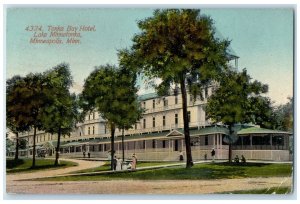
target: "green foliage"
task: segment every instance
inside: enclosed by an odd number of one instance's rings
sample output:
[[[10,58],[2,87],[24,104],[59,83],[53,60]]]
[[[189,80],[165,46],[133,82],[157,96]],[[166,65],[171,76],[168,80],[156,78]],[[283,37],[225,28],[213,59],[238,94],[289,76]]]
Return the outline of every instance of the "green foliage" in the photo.
[[[28,143],[26,139],[22,138],[20,138],[19,141],[19,148],[22,149],[26,149],[27,147],[27,143]]]
[[[293,98],[289,98],[289,100],[286,104],[278,106],[279,107],[274,107],[272,116],[273,119],[272,124],[272,128],[287,131],[293,131],[293,112],[294,112]]]
[[[7,107],[6,111],[7,115],[7,127],[16,133],[30,130],[31,128],[34,129],[34,134],[33,138],[34,142],[33,146],[33,150],[35,153],[35,145],[36,129],[43,130],[42,121],[42,110],[49,104],[49,100],[47,92],[48,88],[45,78],[42,74],[37,73],[35,74],[31,73],[23,77],[15,76],[7,80],[6,95],[6,103]],[[33,154],[32,167],[36,166],[35,165],[35,154]],[[16,160],[18,153],[18,144],[17,142],[16,151]]]
[[[222,74],[222,78],[219,82],[219,86],[215,92],[208,100],[208,102],[205,108],[206,116],[214,122],[221,122],[227,125],[232,125],[239,123],[249,123],[251,122],[255,124],[258,123],[262,124],[268,120],[271,113],[270,100],[266,98],[259,95],[263,93],[266,93],[268,89],[267,85],[265,85],[257,81],[252,82],[250,77],[247,73],[246,68],[241,72],[237,72],[229,70]]]
[[[6,152],[10,151],[14,149],[14,142],[11,140],[7,138],[6,139]]]
[[[137,22],[141,32],[133,37],[133,44],[130,51],[125,51],[125,56],[126,62],[130,62],[133,68],[139,72],[143,72],[148,78],[160,78],[163,82],[156,87],[157,93],[162,96],[170,94],[169,92],[171,85],[180,86],[182,95],[182,102],[184,127],[187,158],[187,168],[192,167],[192,156],[191,152],[189,130],[187,108],[186,85],[188,85],[189,92],[194,95],[194,99],[198,95],[202,96],[202,89],[208,86],[212,79],[216,79],[222,69],[226,68],[228,60],[227,48],[230,42],[226,40],[221,40],[215,37],[215,31],[211,18],[200,14],[200,10],[194,9],[167,9],[163,10],[155,10],[153,16]]]
[[[135,86],[136,78],[136,72],[129,68],[125,56],[120,63],[120,68],[108,64],[103,66],[96,67],[94,71],[89,76],[85,81],[84,88],[80,98],[80,105],[83,110],[82,114],[84,115],[88,112],[94,110],[98,111],[103,119],[107,120],[109,126],[111,130],[111,158],[113,161],[114,155],[114,133],[116,128],[123,129],[128,129],[140,119],[143,110],[137,100],[137,90]]]
[[[30,159],[20,159],[16,161],[16,160],[7,159],[6,162],[6,172],[9,173],[16,173],[20,172],[24,173],[27,172],[31,172],[39,170],[46,170],[53,169],[57,168],[53,166],[53,160],[51,159],[37,159],[36,161],[36,165],[33,169],[31,166],[31,164]],[[58,168],[64,168],[73,166],[77,166],[78,164],[74,162],[67,161],[61,160]]]
[[[69,90],[72,84],[72,77],[70,71],[69,65],[63,63],[58,65],[52,69],[45,72],[44,75],[47,81],[48,86],[47,95],[48,99],[50,102],[48,106],[44,108],[42,114],[43,126],[46,132],[53,134],[60,132],[65,135],[70,133],[75,126],[77,120],[78,112],[78,105],[76,99],[76,95],[69,92]]]
[[[251,81],[251,77],[247,73],[246,69],[240,72],[228,69],[219,76],[223,76],[219,80],[219,86],[213,95],[209,98],[205,107],[206,117],[211,119],[215,123],[221,122],[226,125],[228,125],[229,132],[224,141],[229,144],[228,158],[231,163],[232,151],[231,144],[234,144],[238,138],[235,124],[244,123],[251,123],[264,125],[270,121],[271,112],[270,101],[269,99],[261,96],[260,94],[268,92],[268,86],[256,81]]]
[[[38,180],[63,181],[83,181],[88,180],[92,181],[99,180],[113,180],[122,179],[145,180],[193,180],[222,179],[246,178],[261,177],[277,177],[286,176],[290,177],[292,174],[292,164],[275,164],[253,163],[247,163],[244,165],[239,165],[224,163],[210,163],[208,164],[196,164],[193,168],[187,169],[182,167],[166,167],[159,169],[146,170],[122,172],[117,172],[112,174],[90,175],[84,175],[61,177],[50,178],[40,179]]]
[[[199,88],[210,81],[218,76],[218,74],[223,68],[227,66],[228,56],[226,51],[230,41],[225,40],[221,40],[215,37],[215,30],[212,23],[212,19],[206,16],[200,14],[200,10],[192,9],[167,9],[165,10],[155,10],[154,16],[138,22],[141,33],[136,35],[133,39],[133,44],[131,53],[132,57],[132,64],[136,64],[137,69],[140,68],[148,76],[161,78],[163,82],[157,89],[162,93],[166,92],[171,84],[180,84],[180,76],[185,76],[188,81],[194,83],[189,83],[189,90],[193,90],[192,94],[200,94],[201,92]]]
[[[16,76],[11,79],[7,80],[7,104],[7,125],[8,127],[16,130],[17,132],[29,130],[32,127],[42,128],[41,117],[41,111],[47,104],[49,102],[46,93],[47,85],[44,78],[42,74],[35,74],[31,73],[24,77],[20,77]]]
[[[89,111],[96,109],[100,112],[102,118],[106,119],[110,124],[120,128],[130,128],[139,118],[141,114],[142,110],[139,105],[136,94],[137,90],[134,86],[135,84],[135,80],[133,74],[131,74],[129,70],[124,67],[118,69],[116,66],[106,65],[97,67],[89,76],[85,81],[84,89],[80,97],[80,104],[83,109],[83,114]]]

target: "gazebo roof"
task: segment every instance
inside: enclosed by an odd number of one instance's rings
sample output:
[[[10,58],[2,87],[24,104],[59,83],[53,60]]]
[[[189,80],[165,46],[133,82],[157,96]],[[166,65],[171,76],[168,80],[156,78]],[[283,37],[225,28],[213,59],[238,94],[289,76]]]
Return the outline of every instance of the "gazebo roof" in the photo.
[[[249,128],[244,128],[239,131],[238,130],[238,135],[255,134],[291,134],[291,133],[279,130],[274,130],[262,128],[256,127],[247,127]]]

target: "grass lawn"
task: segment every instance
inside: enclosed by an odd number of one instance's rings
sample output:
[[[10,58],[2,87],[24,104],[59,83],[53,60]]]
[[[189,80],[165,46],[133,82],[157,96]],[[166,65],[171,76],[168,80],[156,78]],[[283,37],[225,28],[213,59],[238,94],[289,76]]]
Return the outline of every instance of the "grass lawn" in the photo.
[[[94,168],[86,169],[78,171],[70,172],[71,173],[87,173],[92,172],[109,171],[110,169],[110,162],[106,162],[104,165]],[[165,165],[170,164],[177,163],[179,162],[145,162],[142,161],[138,162],[138,168],[143,167],[154,166]]]
[[[77,163],[66,161],[60,160],[60,162],[59,166],[54,166],[54,159],[36,159],[36,166],[35,168],[31,168],[32,163],[32,159],[20,159],[16,161],[13,160],[15,159],[7,159],[6,162],[6,172],[8,173],[12,173],[23,172],[21,173],[27,172],[31,172],[39,170],[44,170],[60,168],[64,168],[73,166],[77,166]]]
[[[92,180],[92,181],[99,180],[129,179],[148,180],[168,180],[183,179],[187,180],[189,179],[193,180],[198,179],[221,179],[242,178],[261,177],[284,176],[291,176],[292,172],[292,164],[275,164],[253,163],[248,163],[244,165],[240,165],[224,163],[205,163],[203,164],[198,164],[191,168],[187,169],[181,166],[175,167],[170,167],[158,169],[137,171],[121,172],[117,172],[109,174],[95,175],[87,175],[71,176],[51,178],[43,179],[38,179],[41,180],[70,181],[87,180],[85,181]]]
[[[223,192],[220,194],[287,194],[291,193],[291,188],[289,187],[273,187],[271,188],[260,189],[250,190],[233,191],[231,192]]]

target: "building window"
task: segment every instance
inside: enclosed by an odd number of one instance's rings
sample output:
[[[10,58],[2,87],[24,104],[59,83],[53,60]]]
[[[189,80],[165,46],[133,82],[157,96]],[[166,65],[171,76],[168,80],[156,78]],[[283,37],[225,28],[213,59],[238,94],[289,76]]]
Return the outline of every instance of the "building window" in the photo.
[[[44,142],[46,139],[45,138],[45,134],[44,137]]]
[[[156,145],[155,140],[152,140],[152,148],[156,148]]]
[[[164,101],[164,105],[165,107],[168,106],[168,100],[164,98],[163,103]]]
[[[106,134],[107,133],[106,124],[104,127],[104,133]]]
[[[144,101],[143,103],[143,107],[146,108],[146,102]]]
[[[188,111],[188,120],[189,124],[191,120],[191,113],[192,112]]]
[[[155,100],[153,100],[153,110],[155,107]]]
[[[93,112],[93,119],[95,119],[95,112]]]
[[[137,124],[135,124],[135,129],[137,129]]]
[[[205,136],[205,145],[208,145],[208,136]]]
[[[88,135],[90,135],[90,127],[88,127]]]
[[[146,126],[146,119],[143,119],[143,127],[145,130]]]
[[[175,124],[178,124],[178,114],[175,114]]]
[[[88,120],[90,120],[90,115],[89,113]]]
[[[155,127],[155,117],[153,117],[153,127]]]
[[[81,130],[79,135],[81,136]]]
[[[164,140],[163,139],[162,144],[163,148],[166,148],[166,141]]]
[[[93,136],[95,133],[95,127],[93,125]]]
[[[165,116],[163,116],[163,126],[166,126]]]
[[[175,104],[178,104],[178,97],[176,95],[175,100]]]
[[[104,151],[108,150],[107,149],[107,145],[105,143],[104,145]]]
[[[143,149],[145,149],[146,145],[146,141],[144,139],[143,141]]]

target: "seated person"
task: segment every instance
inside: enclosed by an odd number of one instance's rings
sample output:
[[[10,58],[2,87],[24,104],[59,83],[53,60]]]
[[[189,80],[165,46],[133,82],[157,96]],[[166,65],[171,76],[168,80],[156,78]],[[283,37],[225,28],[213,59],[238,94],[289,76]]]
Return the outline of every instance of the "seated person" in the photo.
[[[237,154],[236,157],[234,159],[235,163],[239,163],[239,158]]]
[[[246,160],[244,156],[242,154],[241,159],[241,161],[242,163],[246,163]]]

